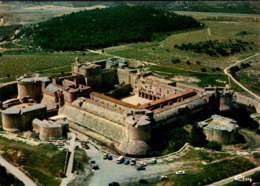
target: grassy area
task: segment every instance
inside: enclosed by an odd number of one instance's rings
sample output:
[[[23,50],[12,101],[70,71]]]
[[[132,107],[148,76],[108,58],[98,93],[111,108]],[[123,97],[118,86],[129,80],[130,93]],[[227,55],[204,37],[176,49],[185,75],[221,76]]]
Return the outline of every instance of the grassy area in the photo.
[[[59,177],[59,173],[64,167],[66,153],[58,150],[56,146],[52,144],[41,144],[37,146],[31,146],[25,143],[17,141],[11,140],[5,138],[0,136],[0,149],[3,153],[2,156],[7,160],[13,164],[20,167],[29,173],[30,176],[37,180],[40,184],[45,185],[58,185],[61,183],[61,179]]]
[[[186,153],[186,154],[181,157],[181,160],[188,161],[202,161],[202,160],[207,162],[208,163],[212,163],[210,162],[226,158],[230,156],[229,154],[221,153],[211,153],[198,150],[190,150],[190,151]]]
[[[161,42],[143,42],[131,44],[127,44],[123,46],[116,47],[112,47],[105,49],[107,53],[140,60],[156,63],[162,65],[166,65],[171,66],[175,68],[182,69],[197,71],[201,71],[201,68],[206,67],[210,68],[217,67],[222,68],[226,67],[242,57],[252,54],[256,52],[257,48],[254,48],[253,50],[236,54],[228,57],[211,57],[205,54],[199,54],[188,50],[184,51],[178,49],[174,49],[175,44],[181,45],[183,43],[187,44],[192,43],[203,42],[208,40],[212,40],[225,41],[229,39],[237,39],[248,42],[254,42],[258,41],[258,30],[256,24],[251,22],[233,23],[234,22],[228,23],[216,22],[214,21],[210,22],[206,22],[206,24],[210,29],[211,34],[210,36],[207,28],[204,29],[187,32],[174,33],[163,41]],[[171,62],[173,58],[179,58],[182,63],[174,64]],[[237,35],[243,31],[249,34],[243,35]],[[197,60],[201,62],[201,66],[196,65]],[[186,65],[187,60],[191,62],[191,65]],[[207,73],[211,71],[210,69],[207,69]]]
[[[7,82],[13,80],[16,75],[20,75],[26,73],[33,73],[37,71],[42,71],[47,69],[49,70],[42,73],[53,73],[68,72],[70,67],[65,67],[63,66],[68,66],[75,61],[75,57],[79,57],[81,61],[93,61],[108,58],[105,56],[88,52],[73,52],[53,52],[55,53],[46,52],[31,50],[25,51],[27,50],[19,50],[17,51],[10,51],[4,52],[0,62],[0,77],[5,77],[9,75],[12,78],[0,80],[0,82]],[[58,67],[63,67],[59,69],[50,69],[52,68],[56,68]]]
[[[250,67],[244,68],[245,69],[241,69],[236,73],[236,77],[234,77],[246,87],[256,94],[260,95],[260,81],[259,77],[260,73],[259,68],[260,70],[260,61],[257,60],[259,59],[250,59],[248,63],[250,64]]]
[[[73,168],[73,172],[76,171],[80,172],[84,172],[86,168],[89,164],[88,163],[89,159],[86,154],[86,152],[82,149],[76,149],[75,152],[74,159]]]
[[[14,175],[7,173],[5,167],[2,167],[0,164],[0,185],[3,186],[15,185],[16,186],[22,186],[24,185],[23,182],[22,182],[15,177]]]
[[[193,76],[199,79],[201,81],[197,83],[197,84],[202,87],[210,84],[211,85],[223,86],[225,84],[221,83],[225,81],[227,81],[227,76],[223,74],[219,73],[205,73],[188,71],[184,70],[180,70],[169,66],[166,67],[162,66],[149,66],[149,69],[154,72],[160,71],[163,72],[171,73],[172,74],[168,74],[167,77],[169,79],[177,75],[192,76]],[[217,80],[221,80],[222,82],[215,81]]]
[[[242,172],[246,171],[255,167],[255,165],[250,162],[245,158],[239,157],[241,158],[237,158],[230,160],[225,160],[218,162],[210,164],[204,165],[202,166],[200,171],[198,170],[197,170],[193,172],[187,173],[187,175],[177,177],[170,181],[175,185],[203,185],[212,183],[217,181],[234,175]]]

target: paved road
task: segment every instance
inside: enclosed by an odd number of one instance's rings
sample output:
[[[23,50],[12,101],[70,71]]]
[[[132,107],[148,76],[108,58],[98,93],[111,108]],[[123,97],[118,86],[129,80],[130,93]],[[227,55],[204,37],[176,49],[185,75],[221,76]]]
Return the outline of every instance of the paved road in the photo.
[[[8,162],[0,156],[0,164],[4,167],[12,174],[17,178],[23,182],[26,186],[37,186],[31,179],[20,170],[19,169]]]
[[[227,178],[211,184],[207,186],[215,186],[224,185],[229,183],[232,182],[235,175],[234,176]],[[260,165],[259,167],[252,169],[243,173],[239,173],[244,176],[249,176],[253,174],[257,171],[260,171]]]
[[[72,173],[74,158],[74,152],[75,152],[74,150],[75,146],[76,134],[72,133],[70,133],[71,137],[70,141],[69,152],[71,152],[71,153],[68,164],[66,174],[65,173],[66,177],[66,178],[63,179],[61,185],[59,186],[66,186],[74,177]]]
[[[247,92],[252,95],[256,98],[260,100],[260,97],[249,90],[240,83],[234,78],[233,77],[231,74],[229,74],[228,70],[232,67],[242,62],[247,60],[260,54],[260,53],[258,53],[256,54],[251,56],[245,59],[239,61],[228,67],[224,69],[224,73],[230,77],[235,83]]]

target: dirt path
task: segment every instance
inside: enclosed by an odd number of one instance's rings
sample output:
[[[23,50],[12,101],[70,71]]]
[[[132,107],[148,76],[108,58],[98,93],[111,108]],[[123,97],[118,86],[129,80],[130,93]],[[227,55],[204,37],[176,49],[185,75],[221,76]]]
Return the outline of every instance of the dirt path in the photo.
[[[45,71],[58,69],[71,66],[72,65],[66,65],[64,66],[56,67],[42,70],[35,71],[36,73],[39,72],[44,72]]]
[[[17,178],[23,182],[26,186],[37,186],[31,179],[20,170],[19,169],[8,162],[0,156],[0,164],[4,167],[12,174]]]
[[[248,89],[236,80],[228,71],[230,68],[247,60],[251,58],[259,55],[260,53],[256,53],[258,54],[255,54],[242,60],[238,61],[232,65],[224,69],[224,73],[230,78],[239,86],[254,97],[259,100],[260,100],[260,97]]]

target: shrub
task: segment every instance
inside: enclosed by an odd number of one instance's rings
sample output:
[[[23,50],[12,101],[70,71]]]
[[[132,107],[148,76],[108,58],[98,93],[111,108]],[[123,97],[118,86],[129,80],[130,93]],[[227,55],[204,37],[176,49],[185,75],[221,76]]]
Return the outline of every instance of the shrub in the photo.
[[[206,69],[205,68],[201,68],[201,69],[202,72],[206,72]]]
[[[199,65],[202,63],[200,61],[196,61],[196,64]]]
[[[191,65],[191,62],[187,60],[186,63],[187,65]]]
[[[216,69],[216,71],[220,71],[221,70],[218,66]]]
[[[191,132],[191,136],[189,141],[192,146],[196,146],[205,147],[207,145],[208,141],[207,142],[206,137],[204,133],[203,134],[203,129],[201,128],[196,124],[195,124],[192,129]]]
[[[207,145],[207,148],[215,150],[221,150],[222,149],[222,145],[216,141],[209,141]]]
[[[172,58],[172,60],[171,60],[174,64],[179,63],[180,63],[181,60],[178,58]]]

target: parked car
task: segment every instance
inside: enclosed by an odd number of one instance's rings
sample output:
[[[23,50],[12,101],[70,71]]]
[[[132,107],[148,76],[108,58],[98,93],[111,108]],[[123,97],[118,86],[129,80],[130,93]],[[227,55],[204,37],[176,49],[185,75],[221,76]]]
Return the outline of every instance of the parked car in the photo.
[[[109,183],[109,185],[107,186],[120,186],[118,182],[113,182]]]
[[[120,164],[124,162],[125,158],[122,156],[120,156],[117,160],[117,164]]]
[[[95,164],[96,163],[95,160],[90,160],[89,163],[91,164]]]
[[[113,159],[112,155],[108,154],[107,158],[109,159],[107,160],[112,160]]]
[[[108,154],[107,153],[103,155],[103,159],[107,159],[108,158]]]
[[[131,159],[130,163],[131,165],[135,165],[136,163],[136,159]]]
[[[149,183],[148,182],[147,180],[143,179],[139,179],[138,183],[145,184]]]
[[[160,175],[160,180],[164,180],[168,179],[168,177],[163,175],[161,177]]]
[[[141,162],[143,163],[138,163],[138,166],[147,166],[147,163]]]
[[[151,162],[153,164],[157,163],[157,162],[156,158],[153,158]]]
[[[136,170],[137,168],[137,171],[144,170],[145,170],[145,167],[143,166],[137,166]]]
[[[185,171],[179,170],[181,171],[177,171],[176,174],[177,175],[185,175],[187,173]]]
[[[125,165],[128,165],[130,162],[127,158],[124,162]]]
[[[97,164],[91,164],[92,169],[96,170],[100,169],[99,168]]]
[[[251,182],[253,181],[252,178],[246,178],[245,176],[241,175],[236,175],[233,179],[233,181],[246,182],[252,183]]]

